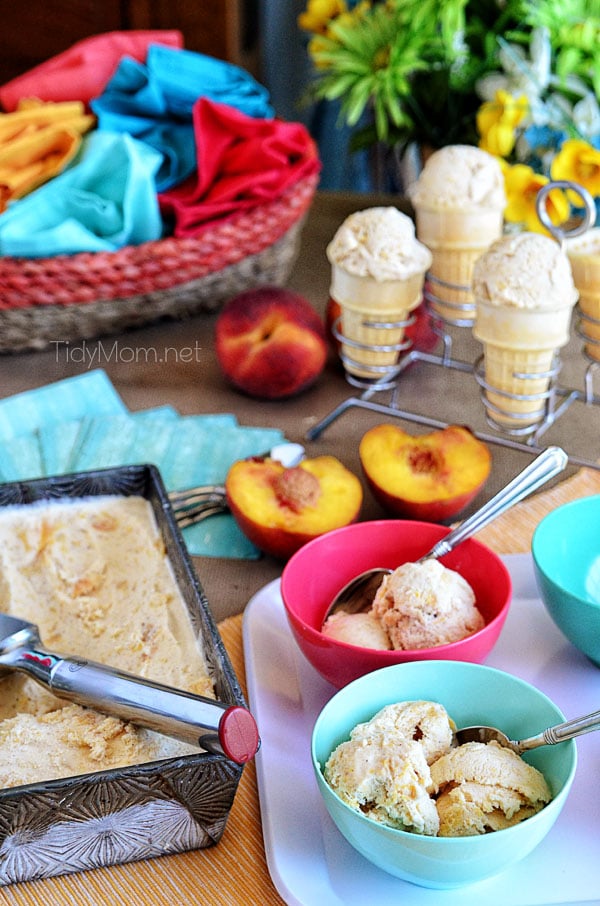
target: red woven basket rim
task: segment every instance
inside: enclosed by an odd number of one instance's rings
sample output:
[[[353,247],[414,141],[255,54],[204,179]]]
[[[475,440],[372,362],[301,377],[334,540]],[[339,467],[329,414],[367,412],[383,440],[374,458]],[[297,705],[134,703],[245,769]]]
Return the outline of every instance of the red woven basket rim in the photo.
[[[153,292],[170,290],[218,272],[266,249],[282,237],[307,212],[318,183],[318,175],[312,174],[294,184],[276,199],[240,212],[220,222],[215,222],[196,237],[171,237],[134,246],[127,246],[115,252],[85,252],[48,258],[28,258],[0,257],[0,310],[49,305],[78,305],[103,300],[121,299]]]

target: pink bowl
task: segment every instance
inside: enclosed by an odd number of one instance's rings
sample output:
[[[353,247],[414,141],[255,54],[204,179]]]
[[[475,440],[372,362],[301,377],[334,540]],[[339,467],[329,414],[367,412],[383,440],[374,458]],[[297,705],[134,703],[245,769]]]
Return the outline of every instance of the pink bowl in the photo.
[[[484,661],[496,642],[506,619],[512,595],[510,574],[499,556],[482,543],[469,538],[442,559],[443,564],[461,574],[473,588],[477,604],[486,622],[484,628],[462,640],[432,648],[408,650],[374,650],[340,642],[323,635],[320,630],[325,614],[334,595],[351,579],[364,570],[378,566],[394,568],[408,561],[415,561],[451,530],[438,524],[408,520],[381,520],[353,524],[325,534],[306,544],[289,559],[282,572],[281,592],[287,617],[295,639],[304,655],[323,677],[338,688],[371,671],[402,662],[433,659],[456,660],[478,663]]]

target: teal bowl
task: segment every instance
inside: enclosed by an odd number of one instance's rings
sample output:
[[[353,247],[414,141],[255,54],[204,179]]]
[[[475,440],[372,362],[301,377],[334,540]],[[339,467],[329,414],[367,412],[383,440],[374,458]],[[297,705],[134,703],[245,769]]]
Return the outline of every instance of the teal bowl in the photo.
[[[349,737],[351,729],[358,723],[368,720],[384,706],[396,702],[422,699],[442,703],[458,727],[478,724],[493,725],[505,731],[512,738],[525,738],[564,720],[563,713],[543,693],[524,681],[497,669],[474,663],[451,661],[421,661],[390,666],[368,674],[347,685],[331,698],[319,714],[312,733],[312,762],[318,786],[327,810],[340,832],[361,855],[389,874],[423,887],[441,889],[461,887],[498,874],[526,856],[542,841],[557,819],[564,805],[575,774],[577,756],[574,741],[539,748],[524,757],[543,772],[552,793],[552,800],[537,814],[510,828],[483,835],[450,838],[422,836],[382,825],[345,804],[325,781],[322,770],[334,748]]]
[[[558,507],[541,520],[534,532],[532,542],[532,553],[536,580],[540,595],[551,618],[567,639],[587,656],[596,666],[600,666],[600,494],[576,500]]]

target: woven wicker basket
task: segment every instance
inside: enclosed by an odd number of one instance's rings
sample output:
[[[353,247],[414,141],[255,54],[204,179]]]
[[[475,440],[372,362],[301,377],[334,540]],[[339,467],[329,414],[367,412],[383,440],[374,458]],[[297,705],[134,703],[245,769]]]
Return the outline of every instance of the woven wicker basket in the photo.
[[[216,311],[225,300],[245,289],[268,283],[282,285],[287,279],[298,253],[301,230],[316,188],[318,176],[313,175],[294,184],[278,199],[240,213],[192,238],[170,238],[124,248],[114,253],[87,253],[38,259],[0,257],[0,352],[13,352],[45,348],[54,342],[69,342],[97,337],[166,318],[183,318],[199,313]]]

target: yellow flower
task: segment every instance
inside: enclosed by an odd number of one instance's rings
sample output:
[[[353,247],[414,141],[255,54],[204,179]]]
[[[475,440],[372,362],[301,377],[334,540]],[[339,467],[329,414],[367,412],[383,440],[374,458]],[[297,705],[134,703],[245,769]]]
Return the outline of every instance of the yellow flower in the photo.
[[[551,178],[555,180],[567,180],[575,182],[587,189],[593,197],[600,196],[600,152],[587,142],[579,139],[570,139],[565,141],[553,161],[551,167]]]
[[[510,93],[504,90],[498,90],[493,101],[484,102],[477,113],[476,122],[480,137],[479,146],[489,153],[503,157],[509,155],[515,145],[517,128],[527,115],[529,109],[527,99],[524,95],[515,99]]]
[[[536,200],[539,190],[549,181],[547,177],[537,173],[530,167],[523,164],[517,164],[505,169],[505,187],[507,198],[507,205],[505,211],[505,219],[509,222],[520,224],[528,231],[548,233],[542,225],[537,215]],[[546,198],[546,210],[552,223],[558,225],[565,223],[569,216],[570,206],[565,193],[558,188],[549,192]]]
[[[301,29],[317,34],[326,35],[331,21],[348,12],[347,5],[345,0],[308,0],[306,10],[298,16],[297,22]]]
[[[310,40],[308,44],[308,52],[316,69],[327,69],[329,65],[329,59],[321,60],[321,54],[326,53],[328,46],[325,35],[315,34]]]
[[[361,0],[352,9],[345,12],[341,12],[335,21],[341,25],[355,27],[364,18],[365,18],[371,9],[372,5],[371,0]]]

